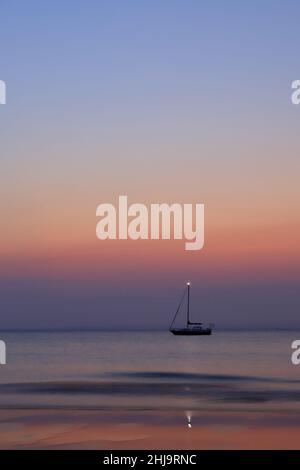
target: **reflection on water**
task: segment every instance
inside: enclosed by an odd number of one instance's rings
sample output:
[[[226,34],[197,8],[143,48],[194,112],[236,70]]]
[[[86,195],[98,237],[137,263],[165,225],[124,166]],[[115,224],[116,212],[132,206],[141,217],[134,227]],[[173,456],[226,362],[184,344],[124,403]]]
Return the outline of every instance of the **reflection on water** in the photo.
[[[1,333],[8,350],[8,364],[0,369],[0,407],[61,408],[74,408],[174,410],[257,410],[300,409],[300,369],[290,363],[291,343],[300,334],[285,331],[251,332],[216,332],[210,337],[177,337],[165,332],[32,332],[23,333],[17,332]],[[192,411],[186,413],[187,425],[191,428]]]

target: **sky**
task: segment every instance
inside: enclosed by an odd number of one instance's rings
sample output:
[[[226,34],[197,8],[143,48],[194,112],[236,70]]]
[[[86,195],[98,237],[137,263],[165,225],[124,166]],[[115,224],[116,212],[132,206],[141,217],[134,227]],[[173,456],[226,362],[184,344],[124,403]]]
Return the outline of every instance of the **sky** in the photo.
[[[78,1],[0,0],[0,78],[7,84],[7,104],[0,106],[0,299],[0,328],[166,328],[171,321],[185,282],[192,281],[192,311],[196,318],[213,322],[220,328],[289,327],[300,328],[299,299],[300,254],[299,243],[300,214],[299,205],[299,137],[300,107],[291,104],[291,82],[300,78],[300,64],[298,55],[300,3],[296,0],[212,1]],[[120,194],[128,195],[129,203],[205,203],[205,245],[202,251],[186,252],[181,241],[101,241],[96,238],[96,207],[103,202],[116,204]]]

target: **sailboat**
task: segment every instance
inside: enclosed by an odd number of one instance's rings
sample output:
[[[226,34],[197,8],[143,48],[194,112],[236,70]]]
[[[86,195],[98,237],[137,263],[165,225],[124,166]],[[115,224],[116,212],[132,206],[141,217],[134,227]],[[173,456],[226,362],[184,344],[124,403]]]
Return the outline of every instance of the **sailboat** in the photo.
[[[211,335],[212,331],[212,325],[204,325],[203,323],[195,322],[190,322],[190,288],[191,286],[189,281],[187,284],[177,310],[174,317],[169,329],[170,332],[175,335]],[[187,293],[187,303],[186,322],[186,326],[181,328],[173,327],[176,318],[184,299],[186,296]]]

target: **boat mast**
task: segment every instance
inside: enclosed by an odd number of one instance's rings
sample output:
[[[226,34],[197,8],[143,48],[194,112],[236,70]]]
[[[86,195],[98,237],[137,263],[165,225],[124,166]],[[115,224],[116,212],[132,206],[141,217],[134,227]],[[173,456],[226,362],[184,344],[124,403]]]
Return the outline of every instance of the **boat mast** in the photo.
[[[191,324],[190,323],[189,319],[189,315],[190,299],[190,282],[187,282],[188,295],[187,302],[187,325]]]

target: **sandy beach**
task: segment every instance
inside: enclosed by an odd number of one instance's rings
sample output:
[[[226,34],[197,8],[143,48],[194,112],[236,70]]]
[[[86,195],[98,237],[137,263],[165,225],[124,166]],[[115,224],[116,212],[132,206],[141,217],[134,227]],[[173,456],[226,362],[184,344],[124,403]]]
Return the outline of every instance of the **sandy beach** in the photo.
[[[186,417],[183,413],[173,412],[164,412],[156,413],[152,411],[132,412],[72,410],[68,411],[62,410],[2,410],[0,421],[0,449],[105,449],[109,450],[138,449],[269,449],[294,449],[298,447],[300,436],[300,416],[293,413],[281,414],[272,413],[264,414],[255,412],[250,414],[236,413],[231,414],[226,412],[211,414],[197,412],[192,418],[192,428],[188,428]]]

